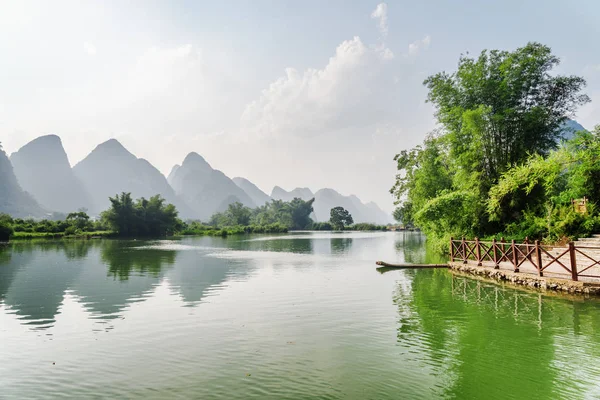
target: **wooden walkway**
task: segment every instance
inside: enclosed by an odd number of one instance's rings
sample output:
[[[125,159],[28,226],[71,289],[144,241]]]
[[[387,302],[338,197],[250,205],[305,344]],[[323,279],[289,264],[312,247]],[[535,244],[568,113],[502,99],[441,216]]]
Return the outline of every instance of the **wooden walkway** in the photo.
[[[461,240],[450,239],[450,261],[481,266],[533,275],[587,282],[600,282],[600,234],[593,237],[579,240],[562,247],[541,245],[539,241],[532,242],[526,241],[522,243],[500,241]]]

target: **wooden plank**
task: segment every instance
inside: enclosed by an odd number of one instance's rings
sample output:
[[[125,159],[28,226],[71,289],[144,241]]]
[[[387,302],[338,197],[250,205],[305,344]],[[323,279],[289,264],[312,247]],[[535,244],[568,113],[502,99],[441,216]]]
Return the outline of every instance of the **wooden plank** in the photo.
[[[406,269],[418,269],[439,268],[448,268],[448,264],[418,264],[408,263],[394,264],[388,263],[381,261],[377,261],[376,264],[380,266],[376,268],[379,272],[386,272],[391,270]]]

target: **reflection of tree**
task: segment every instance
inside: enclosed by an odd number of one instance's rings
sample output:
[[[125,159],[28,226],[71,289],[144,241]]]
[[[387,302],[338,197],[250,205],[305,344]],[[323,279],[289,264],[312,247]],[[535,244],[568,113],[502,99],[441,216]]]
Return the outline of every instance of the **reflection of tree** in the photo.
[[[62,251],[68,259],[73,260],[85,258],[91,248],[96,247],[100,245],[100,241],[92,240],[58,240],[54,241],[40,240],[28,240],[10,244],[10,253],[17,254],[36,252],[40,252],[44,253],[51,252]]]
[[[331,238],[331,249],[332,253],[347,253],[352,245],[352,243],[353,239],[348,237],[349,238]]]
[[[438,254],[434,249],[429,248],[425,236],[419,232],[404,231],[401,235],[398,235],[398,239],[395,244],[396,249],[398,252],[403,254],[404,261],[408,263],[442,263],[446,261],[446,258],[442,255]]]
[[[245,260],[235,260],[213,257],[202,255],[194,251],[182,251],[177,258],[177,267],[170,271],[168,277],[169,282],[179,293],[185,302],[191,305],[199,302],[210,292],[211,288],[217,288],[229,279],[233,277],[239,279],[248,275],[253,267]]]
[[[159,276],[164,265],[173,265],[176,257],[176,250],[161,249],[145,246],[135,241],[108,240],[103,242],[101,249],[101,260],[109,266],[108,274],[121,280],[127,280],[133,271],[143,275]]]
[[[68,240],[62,242],[62,246],[64,251],[67,258],[72,260],[81,259],[87,257],[90,248],[98,246],[99,242],[95,241],[79,240]]]
[[[8,245],[0,244],[0,303],[2,303],[11,284],[16,271],[16,266],[10,263],[11,259],[11,255]]]
[[[10,263],[0,266],[3,275],[0,279],[3,283],[10,282],[5,290],[4,301],[7,306],[14,310],[16,315],[29,324],[42,328],[47,328],[53,324],[63,299],[65,292],[81,271],[81,263],[65,257],[64,247],[62,243],[46,243],[37,247],[32,243],[20,245],[12,245]]]
[[[289,236],[282,236],[282,239],[258,240],[242,240],[234,238],[227,240],[226,246],[233,250],[258,251],[289,252],[296,253],[309,254],[313,253],[313,239],[309,238],[298,238],[290,239]]]
[[[586,326],[588,334],[598,340],[594,332],[598,325],[597,304],[589,307],[584,303],[577,303],[544,297],[540,294],[517,290],[466,278],[458,277],[445,270],[415,270],[406,272],[411,281],[410,289],[399,287],[394,302],[399,308],[398,343],[416,351],[422,351],[435,371],[435,375],[443,377],[444,393],[435,393],[435,397],[466,398],[480,398],[484,387],[487,398],[504,398],[508,392],[513,397],[558,398],[557,394],[566,389],[559,385],[572,385],[571,380],[560,375],[555,368],[556,350],[569,354],[578,349],[579,344],[566,341],[558,347],[555,342],[556,329],[572,329],[575,335],[579,326],[575,321],[590,318],[594,321]]]

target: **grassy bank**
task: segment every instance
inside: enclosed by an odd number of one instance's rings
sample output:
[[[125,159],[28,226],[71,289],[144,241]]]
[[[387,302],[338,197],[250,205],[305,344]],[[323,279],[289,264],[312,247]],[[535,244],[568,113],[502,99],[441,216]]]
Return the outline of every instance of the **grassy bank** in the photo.
[[[17,240],[49,239],[81,239],[104,238],[115,237],[116,233],[112,231],[94,231],[92,232],[81,232],[72,234],[68,234],[64,232],[14,232],[10,237],[10,241]]]

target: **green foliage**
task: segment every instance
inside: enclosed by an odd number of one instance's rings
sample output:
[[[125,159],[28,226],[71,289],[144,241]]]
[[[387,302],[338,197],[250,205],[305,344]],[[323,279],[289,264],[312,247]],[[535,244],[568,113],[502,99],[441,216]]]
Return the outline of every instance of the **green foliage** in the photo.
[[[357,223],[348,227],[349,230],[362,231],[387,231],[388,227],[384,225],[377,225],[369,223]]]
[[[286,231],[292,229],[297,230],[306,229],[313,223],[309,216],[313,211],[313,207],[314,199],[307,201],[295,197],[291,202],[285,202],[281,200],[273,200],[269,203],[254,209],[251,209],[237,202],[229,205],[227,211],[220,213],[216,213],[209,219],[209,225],[213,227],[226,227],[224,228],[243,226],[255,227],[259,230],[271,226],[274,231],[280,231],[281,227],[285,227]]]
[[[165,200],[159,195],[152,196],[150,199],[140,198],[134,204],[130,193],[123,193],[114,197],[110,197],[111,207],[101,214],[102,218],[111,229],[118,232],[119,236],[131,237],[136,236],[164,236],[169,234],[173,234],[179,223],[177,216],[178,212],[172,204],[165,204]]]
[[[588,102],[589,98],[580,92],[586,84],[582,77],[557,75],[551,72],[560,62],[548,47],[537,43],[530,43],[513,51],[484,51],[476,58],[461,56],[455,73],[441,72],[426,79],[424,83],[429,90],[428,101],[433,104],[440,129],[428,136],[423,145],[400,153],[395,158],[399,172],[392,190],[398,204],[394,217],[407,225],[420,227],[433,241],[441,242],[451,236],[483,236],[498,232],[522,218],[526,209],[538,216],[544,210],[548,201],[556,202],[555,197],[581,196],[591,196],[597,186],[589,181],[593,158],[581,158],[571,172],[566,174],[563,167],[568,150],[555,151],[561,137],[561,126],[574,112],[578,106]],[[586,142],[578,147],[592,146],[592,140],[577,138]],[[554,188],[551,194],[545,188],[549,186]]]
[[[568,238],[588,235],[600,228],[600,217],[596,204],[600,199],[600,126],[592,133],[584,131],[576,133],[573,139],[565,143],[557,150],[550,153],[546,158],[536,155],[530,157],[525,163],[516,166],[504,173],[498,183],[491,188],[487,207],[490,217],[500,222],[508,236],[520,233],[525,236],[545,239],[549,241],[556,241]],[[571,199],[587,196],[592,202],[588,205],[586,214],[575,212],[571,203]]]
[[[351,215],[347,210],[340,206],[330,209],[330,219],[329,221],[335,230],[344,230],[345,226],[350,225],[354,223],[353,219]]]
[[[13,233],[13,229],[11,225],[7,222],[0,220],[0,241],[8,241],[10,237]]]
[[[215,226],[205,225],[197,221],[194,221],[189,223],[184,223],[182,228],[178,233],[182,235],[196,235],[219,236],[224,236],[240,234],[259,233],[287,233],[288,230],[286,226],[276,223],[265,225],[230,226],[228,227],[219,228]]]
[[[79,212],[75,212],[69,213],[66,217],[66,221],[70,223],[74,228],[81,230],[88,230],[94,226],[90,223],[90,218],[87,213],[82,211],[77,211]]]
[[[313,222],[310,227],[309,229],[311,230],[320,231],[329,231],[333,230],[333,225],[329,222]]]

